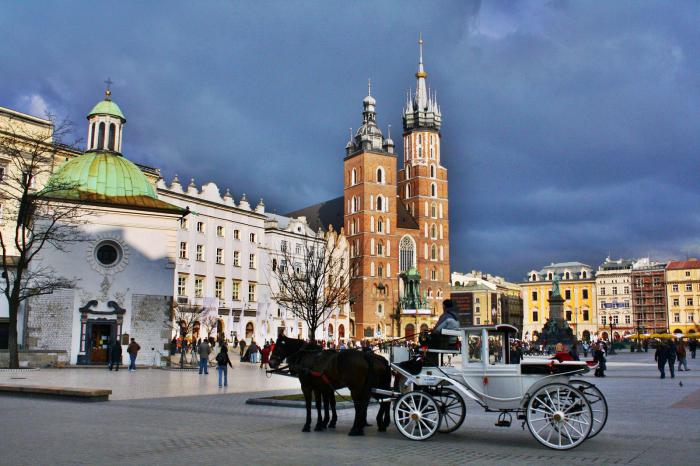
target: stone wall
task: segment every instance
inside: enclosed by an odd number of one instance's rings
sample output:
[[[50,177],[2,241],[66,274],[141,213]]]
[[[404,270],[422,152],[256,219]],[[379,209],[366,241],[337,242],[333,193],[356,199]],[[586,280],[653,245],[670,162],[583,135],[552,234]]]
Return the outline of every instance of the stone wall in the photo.
[[[64,351],[44,351],[38,350],[36,351],[19,351],[19,358],[20,368],[27,367],[33,368],[40,367],[61,367],[67,365],[69,362],[69,354]],[[9,367],[9,353],[6,349],[5,350],[0,351],[0,368],[5,368]]]
[[[171,327],[165,323],[169,322],[170,308],[172,301],[172,296],[159,296],[135,294],[132,296],[131,331],[130,338],[135,338],[141,349],[137,358],[137,364],[153,365],[157,351],[162,353],[170,339],[171,333]]]
[[[27,323],[25,337],[26,347],[30,350],[45,350],[62,351],[69,355],[71,348],[74,305],[74,289],[56,291],[52,294],[29,298],[26,306],[27,318]]]

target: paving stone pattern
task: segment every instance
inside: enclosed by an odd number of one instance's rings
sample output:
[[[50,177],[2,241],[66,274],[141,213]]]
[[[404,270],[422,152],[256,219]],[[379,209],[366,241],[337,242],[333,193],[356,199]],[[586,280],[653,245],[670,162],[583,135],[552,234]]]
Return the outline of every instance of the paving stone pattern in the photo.
[[[468,403],[466,424],[455,433],[435,436],[428,441],[414,442],[404,439],[393,426],[383,435],[370,426],[365,437],[347,437],[353,414],[351,410],[340,411],[337,431],[302,433],[304,410],[245,405],[250,393],[143,399],[127,399],[94,405],[66,402],[0,397],[0,412],[6,428],[0,438],[3,464],[165,464],[169,465],[222,464],[469,464],[527,465],[558,464],[577,465],[610,464],[656,465],[697,464],[700,447],[699,405],[674,409],[675,404],[700,390],[700,368],[689,362],[696,371],[680,374],[674,379],[658,380],[650,355],[611,357],[613,364],[606,379],[587,378],[597,384],[606,395],[610,406],[610,419],[603,433],[570,452],[558,452],[541,447],[516,421],[511,428],[495,428],[496,414],[484,412],[473,403]],[[244,369],[251,378],[265,376],[250,369]],[[254,396],[267,396],[279,390],[255,392]],[[374,423],[374,406],[369,421]]]

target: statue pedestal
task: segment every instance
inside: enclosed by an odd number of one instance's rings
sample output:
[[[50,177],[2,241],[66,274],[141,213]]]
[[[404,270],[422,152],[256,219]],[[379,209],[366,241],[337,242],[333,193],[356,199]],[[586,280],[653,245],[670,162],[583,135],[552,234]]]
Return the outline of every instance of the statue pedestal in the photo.
[[[550,309],[550,315],[540,335],[540,340],[546,347],[554,347],[557,343],[561,343],[570,348],[576,341],[573,331],[563,317],[563,306],[564,300],[559,294],[557,296],[553,296],[549,299]]]

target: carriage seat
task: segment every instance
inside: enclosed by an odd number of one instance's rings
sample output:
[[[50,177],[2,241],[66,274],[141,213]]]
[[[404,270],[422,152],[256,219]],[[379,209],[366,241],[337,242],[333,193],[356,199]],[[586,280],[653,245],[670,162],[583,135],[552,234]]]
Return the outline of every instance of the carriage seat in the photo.
[[[423,366],[423,361],[419,358],[412,358],[408,360],[396,364],[400,367],[400,368],[408,372],[412,375],[417,375],[421,373]]]
[[[520,363],[521,369],[521,374],[525,375],[527,374],[544,375],[561,374],[574,373],[583,369],[588,373],[589,365],[584,361],[569,361],[559,362],[555,360],[542,360],[540,361],[523,361]]]

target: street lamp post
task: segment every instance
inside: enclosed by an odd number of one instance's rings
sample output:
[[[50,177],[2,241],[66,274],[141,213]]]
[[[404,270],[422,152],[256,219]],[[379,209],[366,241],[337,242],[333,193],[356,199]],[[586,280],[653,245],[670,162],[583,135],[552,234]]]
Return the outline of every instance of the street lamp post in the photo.
[[[616,354],[614,348],[614,336],[613,332],[614,328],[614,325],[611,318],[609,325],[610,327],[610,350],[607,352],[610,354]]]

